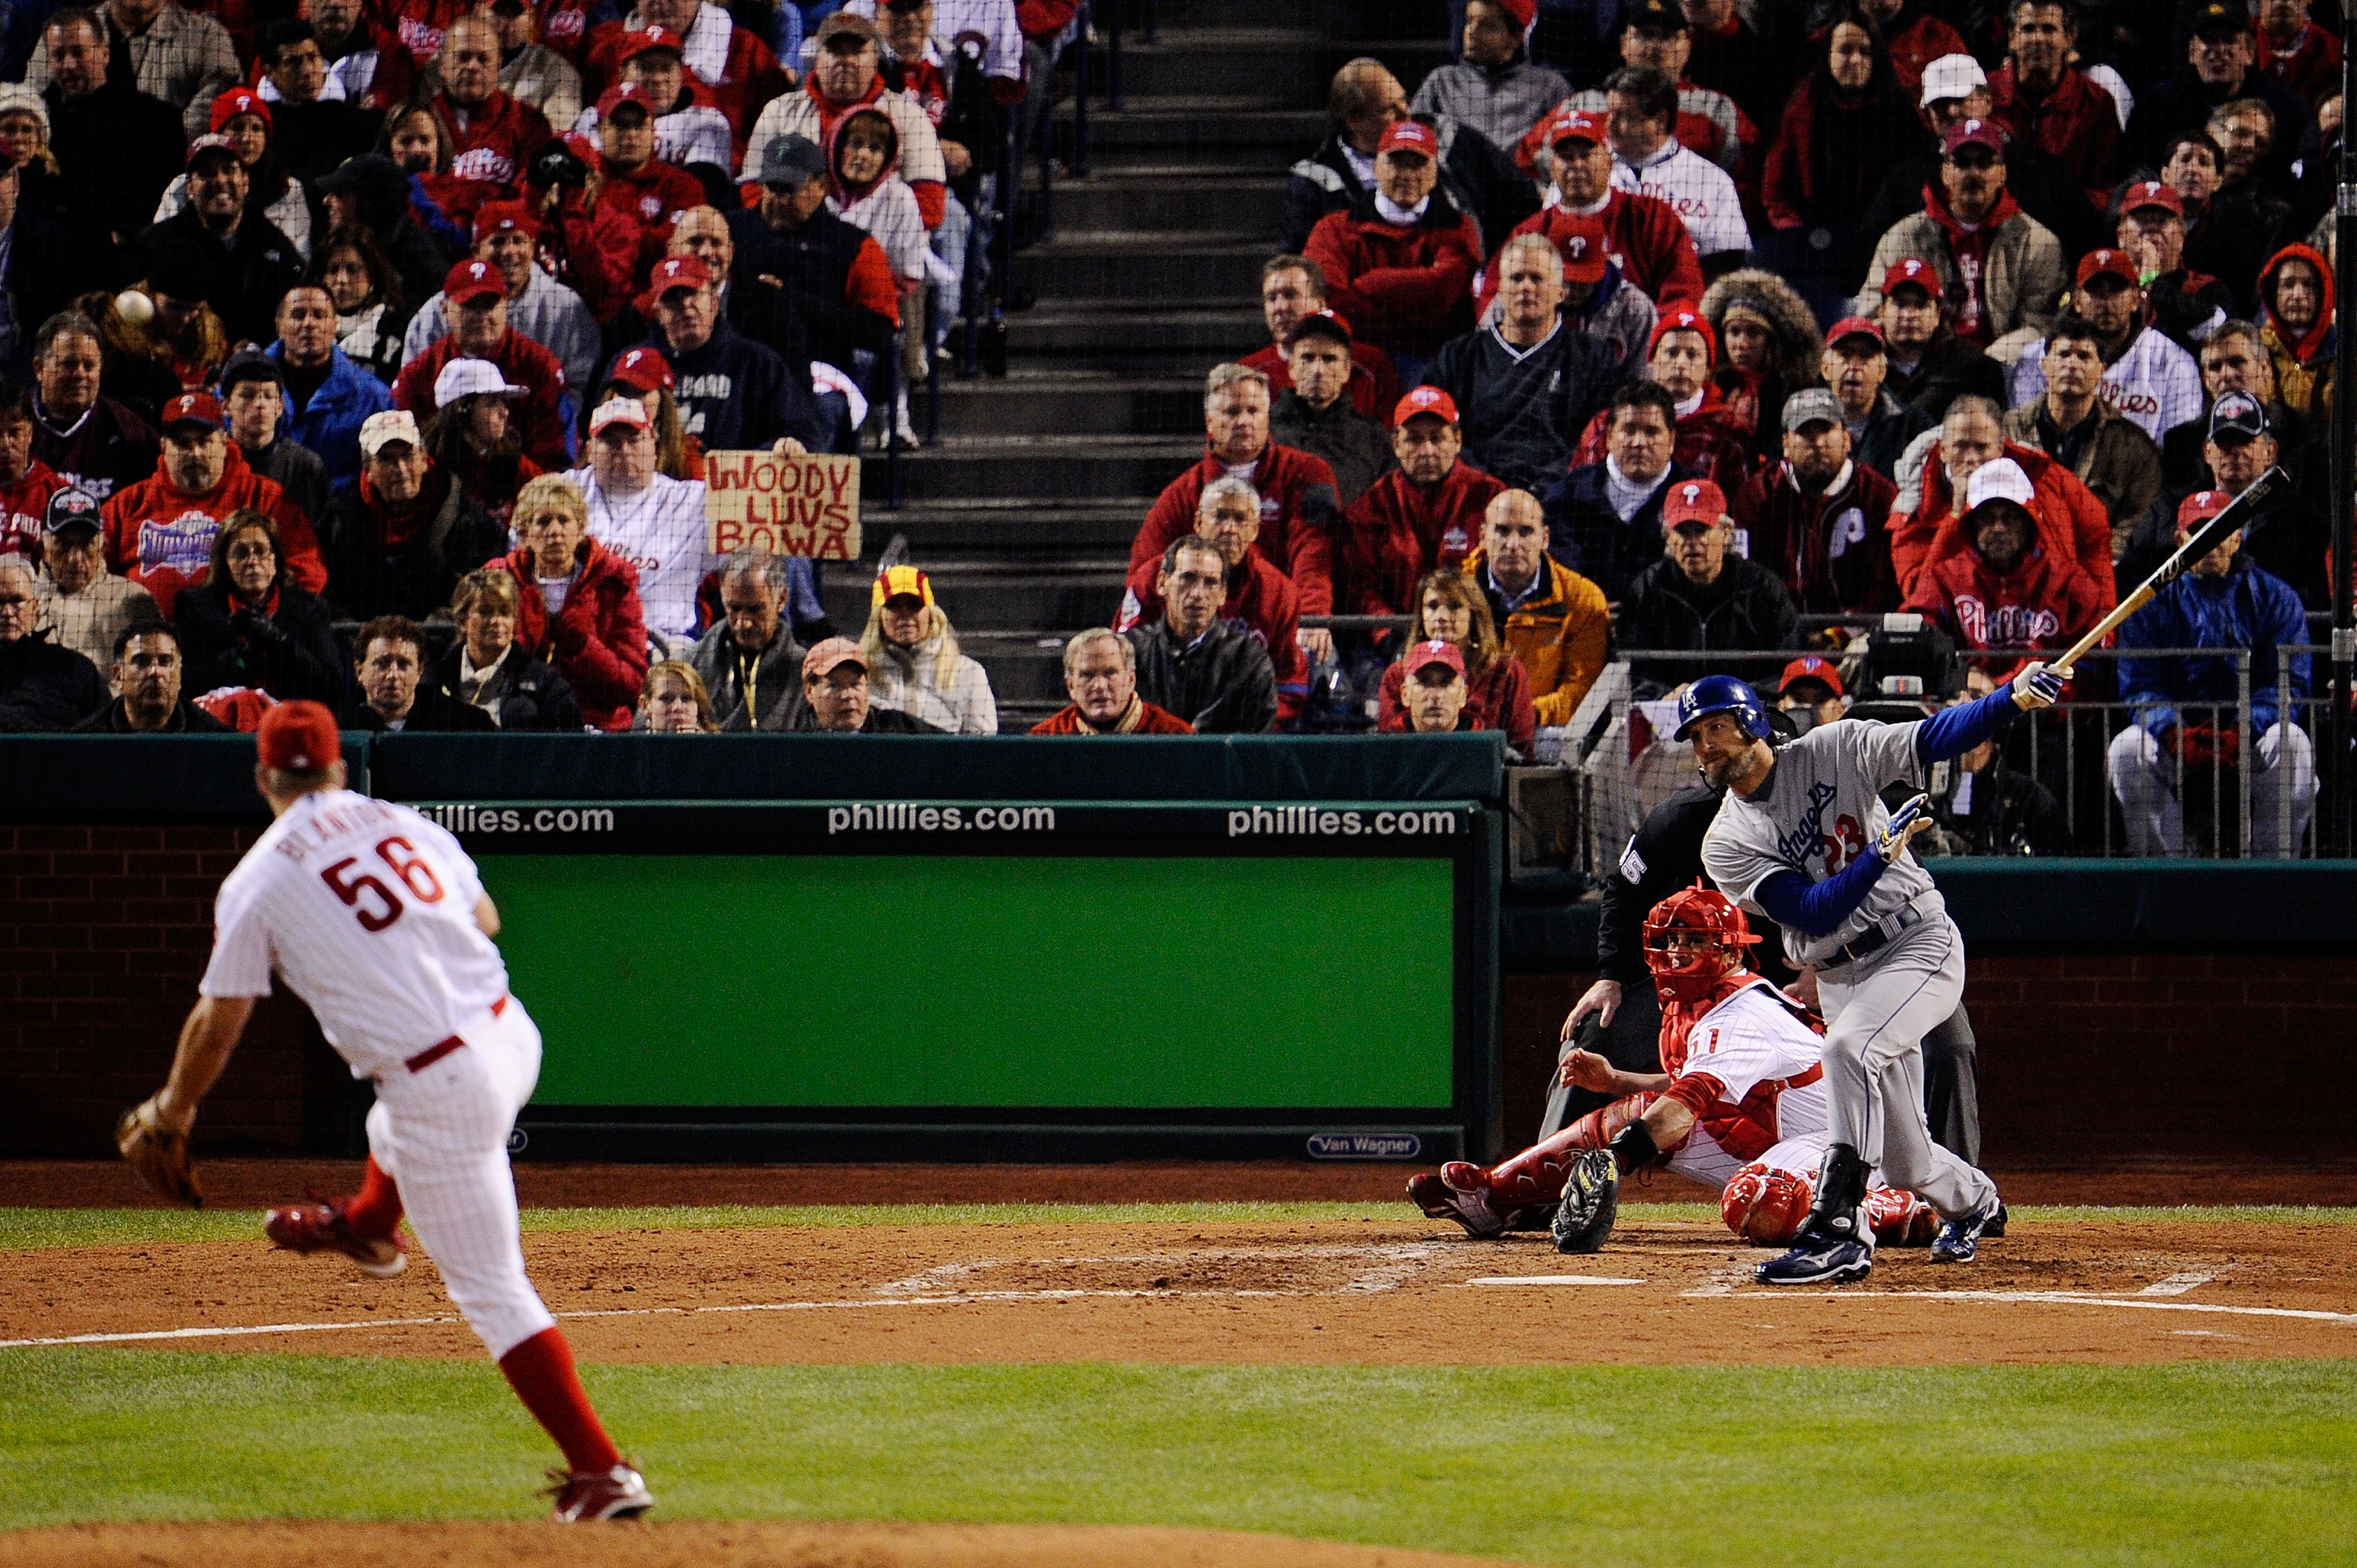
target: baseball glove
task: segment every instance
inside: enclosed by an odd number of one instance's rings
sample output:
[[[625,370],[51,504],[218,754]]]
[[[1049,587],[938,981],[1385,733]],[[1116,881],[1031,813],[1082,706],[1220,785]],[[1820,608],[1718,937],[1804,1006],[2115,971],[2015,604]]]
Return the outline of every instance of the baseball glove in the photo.
[[[1599,1251],[1610,1233],[1617,1217],[1618,1162],[1610,1150],[1590,1149],[1579,1156],[1566,1185],[1552,1228],[1553,1241],[1559,1253],[1592,1253]]]
[[[204,1196],[190,1164],[187,1134],[160,1125],[152,1099],[124,1112],[115,1127],[115,1140],[121,1155],[149,1187],[175,1202],[200,1209]]]

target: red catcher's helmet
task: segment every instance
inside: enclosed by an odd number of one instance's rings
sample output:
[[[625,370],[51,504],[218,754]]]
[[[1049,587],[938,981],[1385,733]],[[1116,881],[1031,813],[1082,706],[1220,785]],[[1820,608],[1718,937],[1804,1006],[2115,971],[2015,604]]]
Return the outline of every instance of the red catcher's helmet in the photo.
[[[1756,1163],[1744,1166],[1729,1180],[1722,1194],[1722,1219],[1731,1231],[1756,1246],[1787,1245],[1798,1233],[1813,1200],[1812,1182],[1804,1176]]]
[[[1744,913],[1724,896],[1699,884],[1678,891],[1654,907],[1644,923],[1642,937],[1647,961],[1658,990],[1665,999],[1691,1003],[1707,999],[1731,970],[1745,967],[1743,949],[1762,940],[1749,931]],[[1672,949],[1668,940],[1673,931],[1704,934],[1716,940],[1704,945]],[[1731,957],[1731,966],[1718,960]]]

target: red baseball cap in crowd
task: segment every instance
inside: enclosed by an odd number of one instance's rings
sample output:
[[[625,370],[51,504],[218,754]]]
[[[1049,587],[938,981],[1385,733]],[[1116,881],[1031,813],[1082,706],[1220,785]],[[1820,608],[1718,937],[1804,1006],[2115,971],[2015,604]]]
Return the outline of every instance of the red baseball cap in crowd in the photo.
[[[1693,331],[1702,336],[1711,362],[1716,365],[1718,349],[1716,333],[1707,318],[1695,311],[1683,309],[1663,315],[1657,322],[1648,341],[1646,357],[1650,360],[1665,336],[1674,331]]]
[[[1607,126],[1604,117],[1591,113],[1566,108],[1556,116],[1549,129],[1547,142],[1550,149],[1567,140],[1584,141],[1595,145],[1601,145],[1607,140]]]
[[[1555,242],[1563,262],[1566,281],[1590,284],[1602,281],[1609,266],[1609,240],[1599,216],[1576,216],[1564,222]]]
[[[2193,531],[2224,510],[2233,499],[2222,490],[2206,489],[2193,492],[2181,501],[2177,513],[2177,527],[2181,531]]]
[[[2181,196],[2169,185],[2156,181],[2146,181],[2130,185],[2124,195],[2120,209],[2124,214],[2149,209],[2159,209],[2182,218],[2184,210]]]
[[[711,285],[714,280],[709,270],[701,260],[692,255],[666,257],[655,265],[651,274],[649,287],[640,295],[637,305],[642,314],[651,317],[657,306],[666,294],[678,289],[696,290]]]
[[[595,137],[580,131],[568,131],[559,138],[565,147],[581,160],[591,172],[601,172],[603,168],[602,152]]]
[[[664,356],[655,349],[641,347],[631,349],[621,355],[608,371],[606,380],[608,384],[621,383],[641,392],[669,389],[675,386],[674,375]]]
[[[1354,338],[1347,319],[1330,308],[1322,308],[1300,317],[1287,333],[1286,341],[1287,347],[1308,336],[1322,336],[1340,343],[1347,349],[1354,345]]]
[[[1689,479],[1672,484],[1664,503],[1663,524],[1665,530],[1673,530],[1684,521],[1701,521],[1715,525],[1727,510],[1727,504],[1722,489],[1714,482],[1706,479]]]
[[[184,167],[192,170],[199,160],[208,155],[218,154],[234,162],[238,157],[237,143],[227,134],[215,132],[196,137],[188,145]]]
[[[1398,150],[1406,150],[1430,157],[1437,156],[1437,136],[1430,127],[1412,119],[1404,119],[1393,124],[1384,133],[1379,142],[1377,152],[1378,156]]]
[[[1826,686],[1835,697],[1845,695],[1844,688],[1836,668],[1830,660],[1816,655],[1808,655],[1793,660],[1783,669],[1777,690],[1780,696],[1799,680],[1813,680]]]
[[[536,238],[541,231],[538,216],[528,204],[519,201],[496,201],[484,204],[477,212],[473,237],[479,242],[492,234],[503,232],[520,232]]]
[[[658,25],[625,33],[621,58],[625,63],[640,55],[654,50],[668,50],[683,57],[684,41],[677,31]]]
[[[199,424],[214,428],[222,427],[224,416],[220,403],[211,393],[199,391],[184,392],[168,401],[163,408],[159,427],[167,432],[180,424]]]
[[[1459,423],[1459,413],[1452,397],[1444,390],[1430,386],[1418,386],[1403,397],[1394,409],[1394,425],[1405,424],[1408,419],[1420,415],[1437,417],[1451,426]]]
[[[1982,146],[2001,156],[2005,150],[2003,134],[1995,122],[1977,119],[1966,119],[1956,122],[1950,126],[1943,138],[1943,154],[1950,158],[1962,147],[1968,145]]]
[[[802,679],[807,682],[822,679],[846,662],[866,672],[866,661],[857,643],[846,638],[834,637],[823,640],[813,647],[805,656],[802,669]]]
[[[262,766],[280,771],[316,772],[340,759],[340,740],[332,711],[318,702],[300,699],[278,703],[264,714],[256,729],[258,758]]]
[[[254,114],[261,118],[266,127],[274,126],[273,115],[267,102],[248,88],[238,87],[221,92],[212,101],[208,129],[214,134],[222,132],[230,120],[240,114]]]
[[[2134,259],[2126,252],[2113,249],[2100,249],[2090,252],[2082,259],[2076,271],[2075,286],[2084,289],[2094,278],[2108,276],[2118,280],[2130,286],[2139,286],[2141,278]]]
[[[1885,334],[1877,323],[1861,317],[1849,317],[1837,321],[1828,330],[1825,337],[1825,346],[1830,349],[1839,347],[1845,340],[1861,337],[1870,338],[1878,348],[1888,348]]]
[[[1408,675],[1414,676],[1434,664],[1445,664],[1461,677],[1465,675],[1466,670],[1463,655],[1457,646],[1445,640],[1435,639],[1417,643],[1409,650],[1405,661]]]
[[[1499,5],[1516,20],[1525,41],[1534,25],[1537,9],[1537,0],[1495,0]]]
[[[1933,299],[1939,299],[1943,294],[1943,284],[1935,269],[1923,259],[1910,257],[1894,263],[1887,271],[1882,283],[1881,292],[1886,298],[1903,286],[1919,287]]]
[[[461,306],[480,300],[504,298],[507,287],[506,280],[497,266],[480,260],[470,260],[458,263],[447,276],[444,290],[445,299],[451,304]]]
[[[600,121],[609,119],[617,109],[626,103],[634,104],[652,118],[657,112],[645,86],[634,81],[617,84],[608,89],[597,102],[596,108]]]

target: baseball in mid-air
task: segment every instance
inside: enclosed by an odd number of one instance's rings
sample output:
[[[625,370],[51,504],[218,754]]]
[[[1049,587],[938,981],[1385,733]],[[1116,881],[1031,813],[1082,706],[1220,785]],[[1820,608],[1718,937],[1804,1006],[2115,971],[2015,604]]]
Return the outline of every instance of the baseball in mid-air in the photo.
[[[154,318],[156,307],[148,295],[135,288],[126,288],[115,297],[114,304],[117,314],[126,324],[135,327],[144,326]]]

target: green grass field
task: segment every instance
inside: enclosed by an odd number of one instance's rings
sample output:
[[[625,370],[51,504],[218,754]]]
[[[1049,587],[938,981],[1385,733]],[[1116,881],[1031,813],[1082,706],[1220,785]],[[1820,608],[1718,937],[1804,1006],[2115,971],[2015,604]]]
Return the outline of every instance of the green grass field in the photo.
[[[2348,1561],[2357,1532],[2357,1361],[2243,1361],[2148,1367],[1838,1369],[1035,1366],[587,1367],[584,1376],[612,1428],[653,1480],[665,1517],[1155,1523],[1252,1530],[1477,1553],[1531,1563],[1661,1564],[2314,1563]],[[527,1518],[549,1449],[489,1363],[42,1348],[0,1353],[0,1528],[87,1520],[266,1518]],[[1182,1205],[1150,1210],[1031,1208],[567,1211],[530,1217],[541,1228],[1141,1219],[1399,1219],[1396,1206]],[[252,1215],[18,1210],[0,1214],[0,1247],[253,1236]],[[2247,1210],[2136,1212],[2136,1220],[2266,1217]],[[2283,1210],[2283,1219],[2351,1224],[2345,1210]]]

